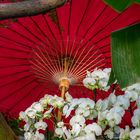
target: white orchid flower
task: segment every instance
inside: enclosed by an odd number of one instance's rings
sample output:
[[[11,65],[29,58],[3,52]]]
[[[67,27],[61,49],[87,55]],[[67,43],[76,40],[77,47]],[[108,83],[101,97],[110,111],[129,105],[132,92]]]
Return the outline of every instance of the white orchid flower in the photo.
[[[85,72],[88,74],[85,76],[90,77],[91,77],[91,73],[89,71]]]
[[[137,100],[138,98],[138,93],[135,91],[134,90],[130,91],[129,90],[127,91],[126,89],[125,93],[124,97],[125,95],[125,98],[127,98],[132,102]]]
[[[140,109],[138,108],[134,110],[134,115],[138,115],[140,118]]]
[[[64,106],[64,102],[65,103],[63,98],[56,96],[55,97],[56,103],[55,103],[58,108],[60,108]]]
[[[80,98],[79,101],[79,107],[82,108],[88,108],[86,109],[90,108],[93,109],[95,105],[95,102],[92,100],[88,98]]]
[[[39,101],[39,102],[41,105],[42,106],[45,108],[46,106],[47,108],[48,102],[46,98],[41,98]]]
[[[31,107],[32,108],[36,110],[38,112],[42,112],[44,109],[42,105],[38,102],[36,102],[32,104]]]
[[[119,107],[115,107],[113,108],[107,113],[106,118],[108,121],[110,126],[113,127],[116,125],[119,125],[117,124],[121,123],[122,117],[124,115],[125,111],[124,112],[123,108]]]
[[[51,117],[51,113],[53,109],[53,107],[50,108],[50,109],[44,112],[43,118],[50,118]]]
[[[70,110],[68,113],[69,107],[70,106],[66,105],[63,107],[63,115],[68,117],[70,114]],[[67,116],[67,114],[68,114],[68,115]]]
[[[63,127],[64,126],[64,122],[60,121],[62,122],[58,122],[57,125],[59,128]]]
[[[67,91],[65,94],[66,100],[67,102],[71,102],[73,98],[72,97]]]
[[[35,135],[33,140],[45,140],[45,136],[42,134],[38,132],[40,131],[36,131]]]
[[[54,107],[56,108],[59,107],[57,108],[62,108],[64,106],[64,102],[65,103],[63,98],[59,97],[56,95],[51,99],[51,102],[49,104]]]
[[[44,96],[44,98],[49,105],[54,97],[52,95],[48,95],[48,94]]]
[[[96,104],[96,109],[99,111],[105,111],[108,107],[108,100],[103,100],[99,99]]]
[[[137,106],[140,110],[140,95],[136,101]]]
[[[41,120],[40,121],[35,123],[34,125],[37,130],[41,130],[39,129],[44,130],[46,129],[48,125],[44,122]]]
[[[106,110],[102,112],[98,112],[98,123],[102,128],[104,130],[108,124],[108,120],[106,119],[107,113],[108,115],[109,110]]]
[[[115,103],[117,99],[116,95],[113,93],[111,93],[108,98],[109,104],[110,105],[116,104]]]
[[[25,120],[23,121],[28,122],[28,117],[25,112],[21,111],[19,114],[19,118]]]
[[[107,78],[102,78],[104,79],[100,79],[98,83],[99,84],[99,88],[102,90],[109,91],[107,90],[111,87],[106,85],[109,83],[108,82],[109,79]]]
[[[109,110],[112,112],[117,113],[121,115],[123,117],[125,113],[125,112],[124,108],[123,108],[119,106],[115,106]]]
[[[140,126],[140,109],[138,108],[139,109],[135,109],[133,117],[131,118],[133,126],[138,127]]]
[[[83,81],[83,85],[89,89],[94,90],[95,88],[96,81],[92,78],[90,77],[86,77]]]
[[[108,77],[107,73],[100,69],[94,69],[94,70],[91,74],[92,77],[96,79],[101,79],[107,77]]]
[[[34,136],[33,133],[29,132],[25,132],[24,135],[25,140],[32,140],[33,136]]]
[[[113,139],[114,137],[114,133],[112,129],[108,129],[104,132],[104,136],[105,134],[109,139]]]
[[[65,117],[66,118],[70,115],[71,111],[75,109],[74,108],[80,104],[79,101],[79,99],[75,98],[76,99],[72,99],[72,101],[64,106],[63,109],[63,114]]]
[[[140,119],[138,115],[134,115],[131,119],[133,126],[138,127],[140,126]]]
[[[62,137],[64,133],[62,128],[56,128],[55,131],[56,135],[57,135],[61,138]]]
[[[108,74],[112,73],[111,72],[111,68],[106,68],[102,70],[104,71],[104,72]]]
[[[130,105],[129,99],[127,98],[124,97],[126,96],[120,95],[118,97],[117,95],[117,100],[115,104],[114,105],[114,106],[118,106],[122,107],[127,110]]]
[[[87,87],[87,88],[92,90],[96,89],[100,88],[99,89],[107,91],[107,90],[111,87],[107,86],[109,78],[110,72],[111,69],[109,68],[103,69],[105,70],[97,69],[96,67],[92,73],[88,72],[87,75],[87,76],[83,81],[84,86]]]
[[[87,124],[89,125],[85,126],[84,130],[87,134],[94,133],[97,135],[95,136],[100,136],[102,133],[102,129],[97,123],[93,123],[91,124]]]
[[[67,139],[70,140],[71,138],[71,131],[65,127],[62,127],[64,133]]]
[[[140,90],[140,83],[136,83],[134,84],[129,86],[121,90],[127,91],[125,90],[133,91],[131,90],[136,90],[138,93]]]
[[[130,130],[129,126],[125,126],[125,129],[121,128],[120,129],[120,134],[119,139],[121,140],[125,140],[130,139]]]
[[[109,110],[104,110],[106,111],[100,112],[98,114],[98,120],[101,120],[99,121],[106,119],[106,117],[109,112]]]
[[[83,136],[80,136],[72,140],[96,140],[95,134],[93,133],[88,134]]]
[[[91,110],[90,111],[90,115],[88,117],[89,120],[93,120],[93,118],[97,118],[98,117],[98,113],[97,110],[93,109]]]
[[[37,113],[35,109],[29,108],[27,108],[25,112],[29,118],[34,119],[36,117],[36,113]]]
[[[81,126],[84,126],[85,122],[85,118],[84,117],[80,115],[75,115],[77,116],[73,116],[70,120],[70,125],[72,126],[77,123],[78,124]]]
[[[130,132],[130,136],[131,140],[140,140],[140,128],[137,128],[135,129]]]
[[[75,123],[76,124],[72,125],[72,129],[71,132],[74,137],[78,136],[81,130],[81,126],[79,124]]]
[[[84,117],[88,117],[90,114],[90,110],[85,108],[77,108],[75,112],[76,115],[83,115]]]
[[[65,117],[65,118],[69,117],[70,114],[73,109],[74,111],[74,107],[71,105],[72,106],[65,105],[63,108],[63,114]]]
[[[29,130],[30,126],[27,122],[24,126],[24,131],[28,132],[27,131]]]

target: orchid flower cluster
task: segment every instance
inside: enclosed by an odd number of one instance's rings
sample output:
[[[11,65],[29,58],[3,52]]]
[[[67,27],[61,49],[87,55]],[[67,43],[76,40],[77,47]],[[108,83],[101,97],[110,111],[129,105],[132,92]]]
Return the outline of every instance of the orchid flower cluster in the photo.
[[[111,68],[107,68],[103,69],[104,70],[98,69],[96,68],[93,72],[89,73],[91,72],[87,71],[87,75],[85,79],[83,81],[84,86],[88,88],[89,89],[93,90],[95,89],[99,89],[107,91],[110,87],[109,85],[108,87],[109,75],[110,77]]]
[[[55,96],[49,95],[45,95],[44,97],[39,100],[39,101],[34,103],[28,108],[23,112],[23,111],[20,112],[19,117],[22,121],[23,119],[25,123],[24,128],[25,133],[24,134],[25,140],[44,140],[45,138],[45,137],[41,132],[40,134],[40,130],[44,130],[45,131],[48,126],[44,119],[50,119],[53,115],[53,110],[57,108],[60,109],[64,106],[65,101],[60,96],[59,98],[56,94]]]
[[[54,125],[54,136],[59,139],[68,140],[94,140],[98,139],[102,137],[110,139],[115,139],[116,137],[121,140],[140,140],[140,83],[138,83],[123,89],[124,93],[123,95],[116,96],[114,90],[106,99],[100,99],[96,102],[91,99],[87,98],[74,98],[67,92],[65,95],[65,99],[61,98],[56,95],[52,96],[53,95],[46,95],[37,102],[34,103],[28,108],[24,111],[20,112],[20,118],[25,121],[24,130],[24,136],[26,140],[45,140],[45,137],[41,130],[46,130],[49,124],[46,123],[46,119],[52,121]],[[83,81],[84,86],[91,90],[95,90],[97,89],[107,91],[109,90],[110,86],[107,86],[111,70],[110,68],[102,69],[95,69],[92,73],[88,72],[86,77]],[[119,125],[123,120],[123,118],[125,111],[130,109],[131,103],[135,103],[137,107],[132,114],[133,115],[131,119],[133,127],[125,126],[125,128],[120,128]],[[61,121],[57,121],[56,112],[61,111],[63,117]],[[70,120],[67,124],[65,120]]]

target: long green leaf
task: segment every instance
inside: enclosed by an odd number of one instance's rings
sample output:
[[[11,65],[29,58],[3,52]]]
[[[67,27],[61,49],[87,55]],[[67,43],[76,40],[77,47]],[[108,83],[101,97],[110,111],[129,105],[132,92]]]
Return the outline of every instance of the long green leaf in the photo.
[[[134,0],[104,0],[105,4],[106,3],[114,9],[118,11],[118,12],[122,12],[124,10],[134,2]]]
[[[140,0],[135,0],[135,2],[140,4]]]
[[[121,87],[122,88],[137,82],[140,82],[140,24],[137,24],[126,28],[112,33],[111,38],[112,39],[111,42],[112,60],[112,65],[115,76]]]
[[[112,84],[116,81],[115,75],[113,70],[112,68],[111,72],[108,83],[108,86]]]

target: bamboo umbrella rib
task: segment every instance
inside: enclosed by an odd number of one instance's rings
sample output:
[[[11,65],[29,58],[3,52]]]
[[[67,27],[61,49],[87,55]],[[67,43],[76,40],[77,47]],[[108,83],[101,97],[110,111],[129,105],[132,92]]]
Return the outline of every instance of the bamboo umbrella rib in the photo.
[[[35,86],[31,88],[31,90],[27,92],[28,93],[23,96],[22,97],[21,99],[17,100],[18,101],[14,103],[9,109],[9,111],[15,110],[13,109],[17,107],[17,105],[21,104],[19,103],[23,101],[24,100],[26,100],[24,99],[31,95],[32,92],[36,90],[39,86],[40,85],[35,85]],[[19,93],[18,92],[18,94],[19,94]]]
[[[28,86],[35,81],[35,79],[31,79],[33,80],[29,81],[20,87],[16,90],[12,92],[0,99],[0,102],[5,101],[8,97],[9,99],[11,95],[12,97],[13,93],[15,96],[15,93],[19,93],[19,91],[24,89],[24,88]]]
[[[121,15],[121,13],[119,14],[115,17],[102,28],[95,33],[93,33],[95,34],[88,39],[91,40],[101,32],[103,32],[104,29],[108,26],[114,21]],[[82,44],[85,45],[87,44]],[[85,36],[84,35],[84,37],[85,37]]]
[[[38,44],[37,43],[29,38],[18,31],[18,32],[13,29],[12,29],[8,27],[6,28],[8,29],[14,33],[20,36],[26,40],[27,40],[34,44]]]
[[[59,44],[47,21],[46,18],[44,17],[45,21],[52,35],[52,34],[55,40],[55,43],[57,43],[57,44],[54,44],[54,46],[56,48],[56,46],[59,46],[60,47],[60,51],[61,51],[61,46],[60,43]],[[61,64],[60,64],[60,61],[58,61],[58,66],[60,71],[61,71]],[[55,51],[57,51],[57,49],[54,49]],[[58,58],[59,60],[59,56],[57,55]],[[56,53],[56,54],[58,54]],[[56,66],[57,66],[57,65]]]
[[[76,38],[78,34],[80,26],[81,25],[84,18],[86,14],[88,7],[90,3],[89,0],[86,7],[86,8],[80,22],[76,30],[76,37],[75,35],[74,40],[72,44],[72,49],[70,51],[70,57],[71,59],[71,55],[73,51],[73,49],[75,44]]]
[[[27,57],[23,58],[10,56],[0,56],[0,58],[11,59],[15,60],[16,59],[27,61]]]
[[[72,6],[73,0],[71,0],[70,5],[69,12],[68,25],[67,30],[68,28],[68,34],[67,34],[70,39],[70,24],[71,18],[72,14],[71,16]]]
[[[31,67],[33,71],[33,73],[38,75],[38,73],[42,75],[42,74],[44,75],[48,74],[47,75],[51,76],[51,73],[47,73],[38,69],[38,68],[31,66]],[[31,70],[31,72],[32,72],[32,71]]]
[[[52,49],[50,49],[51,51],[50,53],[52,53],[53,55],[52,55],[52,58],[50,58],[49,54],[48,54],[48,51],[47,51],[45,46],[43,46],[43,48],[46,54],[47,54],[47,56],[44,56],[44,53],[40,50],[41,54],[42,54],[44,59],[46,60],[47,62],[50,61],[50,67],[52,67],[51,65],[53,65],[53,66],[56,71],[59,71],[60,70],[61,71],[61,69],[60,69],[59,64],[55,61],[55,63],[53,63],[53,61],[52,61],[54,59],[55,60],[54,54],[53,53],[55,52],[52,52]],[[56,51],[54,48],[56,54],[55,55],[57,57],[57,59],[59,59],[59,57]],[[48,57],[49,60],[47,60],[47,58],[46,57]],[[55,64],[54,66],[53,64]],[[50,48],[51,48],[51,47]]]
[[[32,47],[26,44],[24,44],[15,40],[8,38],[4,36],[0,35],[0,37],[6,39],[8,42],[10,40],[11,41],[18,44],[23,46],[27,48],[25,49],[27,49],[31,50],[32,48]]]
[[[38,76],[35,77],[41,79],[45,82],[51,81],[52,80],[48,77]]]
[[[94,21],[89,27],[86,31],[82,38],[85,38],[88,33],[91,29],[93,27],[94,27],[95,24],[102,15],[107,8],[107,5],[105,6],[104,7],[100,13],[99,15],[98,13],[98,15]],[[84,45],[85,45],[85,44],[84,43]]]
[[[49,74],[47,73],[46,73],[35,71],[34,74],[35,72],[35,76],[36,76],[49,77],[47,78],[51,80],[51,78]]]
[[[110,35],[107,35],[103,37],[95,42],[95,45],[102,41],[106,39],[109,39],[110,37]]]
[[[80,53],[79,57],[77,59],[76,57],[78,53],[78,49],[76,51],[75,55],[74,56],[72,60],[71,67],[69,68],[68,72],[70,72],[71,73],[72,69],[74,68],[77,63],[82,55],[83,53],[86,50],[86,47],[85,46],[81,53]],[[89,49],[89,52],[92,48]],[[76,60],[76,61],[75,60]],[[75,62],[74,62],[75,61]],[[74,64],[73,64],[74,63]]]
[[[88,66],[93,65],[90,67],[95,68],[96,65],[103,61],[102,59],[100,60],[96,63],[93,62],[95,61],[91,61],[87,66],[83,68],[75,74],[78,75],[79,78],[79,74],[82,72],[87,70],[88,68]],[[94,65],[91,64],[94,63]],[[102,65],[104,65],[103,63]]]
[[[70,63],[72,56],[72,54],[74,47],[76,39],[76,37],[75,37],[72,43],[72,46],[69,51],[69,56],[68,60]]]
[[[27,74],[29,75],[25,75],[15,80],[5,83],[2,85],[0,85],[0,88],[2,88],[10,84],[16,83],[17,82],[23,79],[30,77],[32,74]]]
[[[41,57],[35,52],[35,54],[37,54],[38,56],[43,62],[45,62],[44,64],[47,66],[47,64],[49,64],[49,69],[51,69],[51,72],[54,69],[54,71],[58,71],[59,70],[58,67],[56,67],[53,65],[52,59],[49,57],[49,55],[47,51],[45,51],[46,52],[47,56],[44,55],[44,54],[38,46],[38,49],[41,54],[43,57],[42,57],[42,60]],[[47,63],[46,63],[47,62]]]
[[[81,25],[83,21],[85,16],[86,16],[88,9],[90,5],[91,0],[88,0],[87,4],[81,19],[79,24],[76,30],[76,36],[78,36],[78,33]]]
[[[19,20],[18,24],[21,26],[29,33],[34,37],[40,42],[44,44],[46,44],[45,39],[44,41],[42,37],[41,40],[36,34],[30,31],[31,30],[27,28],[29,27],[24,26]],[[29,38],[30,41],[36,44],[37,44],[36,42],[30,39]],[[19,34],[21,34],[20,32]],[[35,26],[36,26],[36,25],[35,24]],[[38,45],[39,45],[40,44],[38,44]]]
[[[1,80],[2,78],[6,78],[10,76],[17,76],[15,75],[20,74],[25,72],[29,72],[29,69],[26,69],[12,73],[4,75],[0,75]]]
[[[48,22],[45,16],[43,14],[43,17],[47,26],[48,27],[50,32],[52,35],[54,39],[57,44],[56,43],[55,48],[56,46],[60,46],[60,45],[52,30],[49,24],[48,23]]]
[[[47,38],[50,43],[50,45],[53,45],[53,43],[50,39],[44,32],[40,27],[37,22],[32,18],[34,17],[30,17],[31,21],[32,20],[35,25],[36,26],[37,26],[39,30],[45,38]],[[44,40],[43,37],[42,40]]]
[[[46,72],[46,70],[42,69],[40,66],[33,62],[31,62],[36,68],[37,71],[41,73],[42,71],[44,74],[48,73],[51,77],[52,73],[50,71]]]
[[[65,39],[63,39],[61,27],[58,14],[57,13],[57,8],[56,11],[56,15],[58,24],[57,28],[58,27],[60,37],[63,49],[65,46],[64,45],[64,41],[63,40]]]
[[[85,78],[86,75],[86,72],[84,71],[80,73],[76,74],[80,82],[82,80]],[[91,71],[93,71],[93,68],[95,68],[96,65],[99,63],[95,63],[94,67],[88,68],[91,69]],[[98,68],[101,68],[106,64],[103,63],[104,64],[98,65]],[[100,63],[100,62],[99,62]]]
[[[35,52],[34,54],[37,55],[38,58],[39,58],[39,60],[41,60],[41,62],[38,61],[37,59],[32,59],[37,62],[37,64],[40,64],[41,67],[43,67],[46,71],[50,71],[50,72],[55,73],[55,71],[58,71],[52,67],[52,64],[51,61],[48,61],[47,59],[44,60],[43,59],[42,57],[40,57],[40,55],[37,53]],[[47,62],[45,62],[47,60]],[[42,64],[41,62],[43,62]],[[36,67],[36,64],[35,64]],[[48,63],[46,64],[46,63]],[[43,64],[45,64],[43,65]],[[31,62],[32,63],[32,62]],[[33,63],[34,64],[34,63]],[[48,65],[47,65],[48,64]],[[53,69],[54,69],[54,70]]]
[[[84,54],[84,58],[83,56],[81,60],[80,61],[81,55],[82,57],[84,52],[86,48],[85,46],[85,49],[83,49],[82,53],[79,55],[74,65],[73,66],[73,70],[69,71],[72,73],[75,72],[76,69],[77,71],[78,65],[76,66],[75,66],[77,63],[78,61],[79,66],[83,61],[86,61],[86,57],[90,54],[89,53],[95,46],[91,47],[90,48],[87,52],[85,56]],[[92,58],[98,51],[97,50],[88,58]]]
[[[20,67],[25,66],[29,66],[31,65],[26,63],[24,64],[20,64],[10,65],[4,66],[0,66],[1,69],[10,68],[17,67],[18,66],[22,66]]]
[[[95,59],[89,63],[84,67],[80,67],[82,68],[78,71],[77,70],[77,74],[78,74],[86,69],[87,69],[91,64],[93,68],[94,66],[95,68],[95,65],[103,61],[103,59],[101,59],[96,63],[93,62],[95,62],[95,60],[96,60],[102,55],[98,55],[100,56],[96,57],[96,59]],[[92,64],[94,63],[95,64],[93,66]]]
[[[0,49],[1,48],[14,51],[19,52],[21,52],[27,54],[30,52],[28,51],[22,50],[13,48],[9,48],[6,46],[4,46],[0,45]]]

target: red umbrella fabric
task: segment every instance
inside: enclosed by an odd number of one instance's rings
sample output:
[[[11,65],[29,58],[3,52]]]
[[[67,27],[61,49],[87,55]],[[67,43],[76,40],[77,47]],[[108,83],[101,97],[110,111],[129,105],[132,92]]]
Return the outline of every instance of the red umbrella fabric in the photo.
[[[63,6],[51,11],[48,13],[35,16],[20,18],[8,21],[1,21],[0,34],[0,110],[6,114],[12,116],[17,116],[20,111],[24,110],[34,102],[46,94],[59,94],[59,91],[57,83],[57,76],[64,70],[63,65],[64,58],[67,58],[71,64],[69,66],[69,76],[74,79],[73,85],[71,86],[69,91],[73,97],[88,97],[92,98],[93,93],[81,85],[82,80],[86,74],[86,70],[92,71],[96,67],[104,68],[107,67],[111,67],[110,41],[110,36],[111,32],[130,25],[140,22],[140,6],[136,4],[130,7],[122,13],[118,13],[112,9],[100,0],[72,0]],[[102,98],[99,92],[99,98]]]

